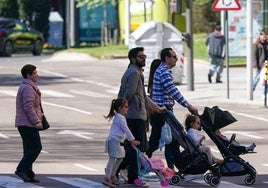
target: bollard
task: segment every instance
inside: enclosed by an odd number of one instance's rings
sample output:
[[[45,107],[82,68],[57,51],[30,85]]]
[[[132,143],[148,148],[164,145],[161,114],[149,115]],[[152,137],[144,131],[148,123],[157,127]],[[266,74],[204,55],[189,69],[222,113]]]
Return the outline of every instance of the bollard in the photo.
[[[264,105],[267,109],[267,88],[268,90],[267,86],[268,74],[268,61],[266,60],[264,65],[265,67],[264,66],[265,70],[264,83]]]

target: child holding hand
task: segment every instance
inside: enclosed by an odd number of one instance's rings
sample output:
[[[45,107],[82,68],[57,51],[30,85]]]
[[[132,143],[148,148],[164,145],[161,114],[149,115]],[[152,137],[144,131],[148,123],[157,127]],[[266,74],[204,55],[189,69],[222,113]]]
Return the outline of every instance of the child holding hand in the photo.
[[[118,180],[115,175],[118,168],[124,157],[124,152],[123,147],[119,144],[122,142],[126,139],[132,143],[130,144],[138,145],[141,143],[140,142],[136,140],[129,129],[127,125],[126,119],[124,115],[127,113],[128,109],[128,101],[124,98],[120,98],[118,99],[113,99],[111,103],[110,111],[108,115],[103,117],[110,119],[108,120],[110,121],[113,117],[113,121],[110,130],[109,135],[106,140],[105,145],[105,150],[109,155],[109,159],[106,166],[105,174],[105,178],[103,184],[110,187],[114,187],[118,184]]]

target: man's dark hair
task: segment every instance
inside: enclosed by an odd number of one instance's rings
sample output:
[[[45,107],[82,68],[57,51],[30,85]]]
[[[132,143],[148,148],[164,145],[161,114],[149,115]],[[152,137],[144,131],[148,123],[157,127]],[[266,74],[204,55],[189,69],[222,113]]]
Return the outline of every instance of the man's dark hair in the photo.
[[[137,57],[138,52],[143,51],[144,51],[144,48],[142,47],[138,47],[134,48],[133,47],[130,51],[129,49],[128,57],[131,62],[131,58],[133,58]]]
[[[221,31],[222,29],[223,28],[219,25],[216,25],[215,28],[216,31]]]
[[[35,66],[31,64],[27,64],[23,66],[21,70],[21,75],[22,73],[23,78],[27,78],[27,76],[28,74],[32,75],[34,71],[35,69],[36,71],[36,66]]]
[[[168,57],[170,57],[171,56],[170,51],[174,49],[171,48],[165,48],[161,50],[160,57],[162,62],[165,62],[165,58]]]

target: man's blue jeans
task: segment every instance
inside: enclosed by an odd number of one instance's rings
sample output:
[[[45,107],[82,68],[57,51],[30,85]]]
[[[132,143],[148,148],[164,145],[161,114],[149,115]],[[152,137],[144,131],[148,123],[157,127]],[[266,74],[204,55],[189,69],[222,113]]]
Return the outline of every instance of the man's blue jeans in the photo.
[[[253,79],[253,92],[256,88],[258,83],[259,83],[260,79],[260,72],[258,69],[258,72],[257,70]]]

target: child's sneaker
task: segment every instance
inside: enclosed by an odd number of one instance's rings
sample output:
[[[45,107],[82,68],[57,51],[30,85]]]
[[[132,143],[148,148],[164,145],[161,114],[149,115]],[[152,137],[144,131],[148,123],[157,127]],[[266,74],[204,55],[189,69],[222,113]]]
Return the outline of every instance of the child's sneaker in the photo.
[[[254,151],[254,150],[256,146],[255,142],[254,144],[253,142],[252,144],[246,147],[247,151]]]

